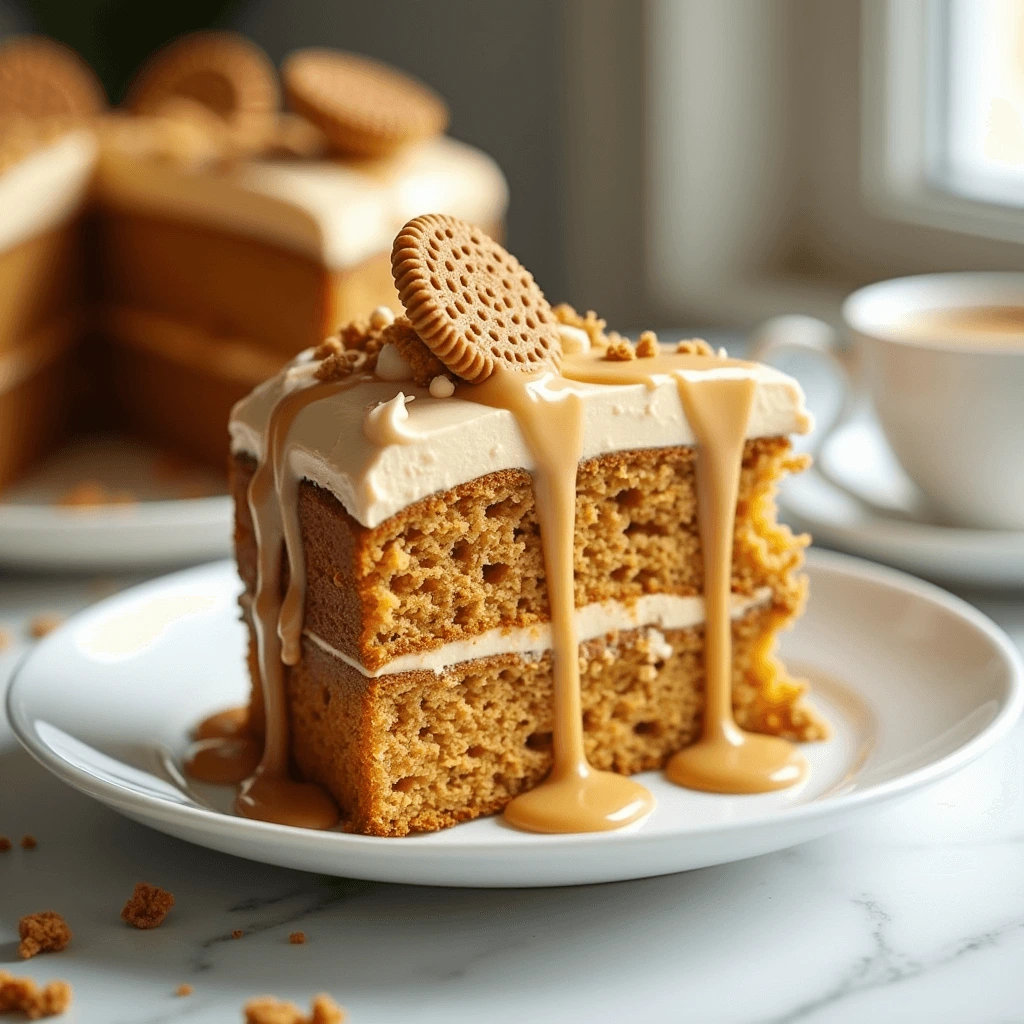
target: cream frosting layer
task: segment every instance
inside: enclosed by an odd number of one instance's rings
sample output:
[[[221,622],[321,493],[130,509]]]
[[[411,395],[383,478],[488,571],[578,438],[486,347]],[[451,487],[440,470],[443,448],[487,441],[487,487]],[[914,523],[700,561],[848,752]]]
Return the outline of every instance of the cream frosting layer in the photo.
[[[468,401],[463,397],[433,398],[428,390],[409,381],[397,382],[366,378],[333,398],[308,405],[298,414],[290,433],[290,470],[333,493],[357,522],[371,529],[418,500],[499,470],[535,468],[512,412]],[[658,375],[652,388],[644,384],[613,386],[559,380],[557,386],[577,393],[584,406],[584,459],[617,451],[693,444],[695,439],[682,407],[676,382],[670,375]],[[808,432],[812,423],[798,382],[769,366],[753,365],[748,369],[724,368],[684,373],[753,375],[757,387],[747,431],[748,439]],[[308,352],[236,405],[230,420],[232,451],[262,458],[266,422],[284,392],[299,384],[308,365]],[[364,429],[367,413],[383,403],[394,403],[387,411],[402,418],[395,431]],[[405,401],[395,403],[400,392]]]
[[[269,161],[246,164],[227,174],[189,174],[173,167],[110,154],[103,158],[96,194],[109,207],[218,227],[303,253],[333,269],[347,269],[378,253],[389,252],[395,235],[406,221],[425,212],[445,212],[488,228],[500,222],[507,205],[508,187],[496,163],[480,151],[447,137],[441,137],[407,148],[389,160],[370,163],[340,163],[325,161]]]
[[[311,630],[304,630],[304,634],[321,649],[371,678],[411,671],[442,672],[445,668],[471,660],[506,654],[537,656],[552,648],[551,624],[544,623],[529,627],[495,628],[468,640],[451,642],[432,650],[398,657],[376,671],[367,670],[359,661],[339,651]],[[630,606],[613,601],[590,604],[576,610],[576,631],[581,643],[613,632],[643,628],[655,630],[674,630],[690,628],[704,623],[704,601],[702,597],[657,594],[643,596]],[[752,609],[768,603],[771,598],[770,588],[763,587],[749,598],[733,594],[731,612],[733,619],[740,618]],[[673,652],[661,636],[655,654],[667,658]]]
[[[56,142],[38,150],[0,174],[0,252],[6,251],[26,240],[56,228],[73,217],[82,207],[97,159],[97,144],[91,132],[77,131],[66,135]]]

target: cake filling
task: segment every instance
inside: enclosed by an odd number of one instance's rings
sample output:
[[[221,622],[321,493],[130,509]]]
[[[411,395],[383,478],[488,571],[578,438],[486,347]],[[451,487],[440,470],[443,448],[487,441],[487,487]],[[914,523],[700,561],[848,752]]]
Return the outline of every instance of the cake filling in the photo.
[[[462,641],[453,641],[427,651],[397,656],[379,668],[370,670],[360,661],[339,650],[311,629],[304,629],[302,634],[325,652],[371,678],[413,671],[430,671],[439,673],[446,668],[472,660],[507,654],[538,655],[553,648],[552,631],[549,622],[528,627],[499,627]],[[645,628],[652,631],[667,629],[686,629],[702,625],[705,621],[703,597],[655,594],[642,596],[629,605],[618,602],[594,603],[575,610],[575,628],[578,641],[582,642],[622,631]],[[741,619],[747,612],[769,603],[772,596],[769,588],[762,588],[750,599],[731,594],[731,619]]]

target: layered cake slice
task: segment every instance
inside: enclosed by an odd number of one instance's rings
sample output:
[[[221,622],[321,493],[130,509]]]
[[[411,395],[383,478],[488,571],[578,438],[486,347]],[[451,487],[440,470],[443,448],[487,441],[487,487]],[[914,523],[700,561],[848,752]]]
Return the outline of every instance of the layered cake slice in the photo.
[[[231,418],[237,553],[253,683],[249,723],[263,757],[238,799],[241,814],[325,827],[339,817],[346,829],[382,837],[433,830],[504,809],[512,824],[541,831],[585,831],[622,826],[651,809],[647,791],[623,776],[668,765],[670,779],[707,790],[740,792],[778,788],[802,777],[803,761],[788,741],[820,739],[827,731],[773,654],[777,634],[799,614],[807,587],[800,570],[805,541],[775,521],[774,491],[782,475],[803,467],[787,436],[811,427],[798,384],[773,368],[726,359],[699,341],[665,348],[648,332],[636,347],[565,305],[552,310],[526,270],[483,232],[451,217],[425,216],[408,223],[394,244],[392,264],[406,317],[382,309],[304,354],[237,405]]]

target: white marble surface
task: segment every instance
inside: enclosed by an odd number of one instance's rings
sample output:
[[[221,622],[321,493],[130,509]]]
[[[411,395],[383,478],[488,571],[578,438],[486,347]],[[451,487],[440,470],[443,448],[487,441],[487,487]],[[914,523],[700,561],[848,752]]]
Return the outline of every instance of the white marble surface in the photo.
[[[267,992],[306,1005],[314,993],[326,990],[348,1009],[351,1024],[559,1021],[745,1022],[1007,1022],[1024,1020],[1024,729],[958,776],[851,830],[778,854],[719,868],[635,882],[558,890],[479,891],[418,888],[328,879],[230,858],[174,840],[121,817],[60,784],[22,753],[4,723],[0,725],[0,835],[35,834],[39,848],[0,854],[0,967],[38,979],[66,978],[76,990],[73,1008],[63,1020],[107,1024],[241,1021],[240,1007],[251,996]],[[16,632],[16,647],[0,655],[0,687],[27,646],[24,624],[38,610],[70,610],[98,597],[107,584],[0,578],[0,624]],[[22,914],[53,908],[64,914],[76,935],[68,950],[22,962],[16,958],[16,922]],[[142,933],[120,923],[119,909],[139,879],[174,891],[178,904],[161,929]],[[1024,599],[966,594],[1024,644]],[[288,933],[299,928],[308,936],[304,946],[288,945]],[[183,981],[195,986],[189,998],[173,995]]]

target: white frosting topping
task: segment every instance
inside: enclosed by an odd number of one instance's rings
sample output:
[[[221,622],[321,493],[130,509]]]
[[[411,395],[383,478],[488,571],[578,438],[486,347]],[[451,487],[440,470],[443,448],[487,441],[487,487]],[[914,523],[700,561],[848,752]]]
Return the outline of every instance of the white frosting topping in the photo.
[[[652,659],[665,660],[673,653],[660,629],[686,629],[703,623],[705,614],[703,597],[654,594],[642,596],[631,606],[612,601],[590,604],[575,611],[577,635],[582,642],[616,631],[648,627]],[[429,651],[399,656],[376,671],[367,670],[361,663],[336,649],[309,629],[303,631],[318,647],[370,677],[420,670],[441,672],[444,668],[470,660],[511,653],[539,655],[552,648],[551,624],[545,623],[530,627],[496,628],[468,639],[449,643]],[[772,598],[770,588],[760,588],[751,598],[733,594],[731,612],[733,618],[740,618],[751,609],[766,603]]]
[[[405,149],[388,161],[362,164],[321,161],[270,161],[247,164],[230,174],[189,174],[172,166],[111,155],[104,158],[96,190],[104,202],[113,207],[216,226],[301,252],[334,269],[347,269],[380,252],[389,252],[395,235],[409,219],[425,212],[445,212],[488,228],[502,219],[507,202],[507,185],[497,165],[483,153],[447,137],[439,137]]]
[[[464,391],[447,398],[433,398],[429,390],[409,382],[399,384],[368,377],[328,399],[312,402],[298,414],[291,429],[289,455],[292,471],[332,492],[356,520],[370,529],[417,501],[496,471],[516,468],[533,470],[533,460],[511,412],[466,400]],[[556,385],[573,390],[582,399],[584,426],[583,459],[616,451],[694,444],[695,436],[685,417],[674,378],[659,375],[653,388],[643,384],[609,386],[562,381]],[[723,368],[683,373],[751,374],[757,385],[746,437],[750,438],[807,433],[812,424],[799,383],[774,368],[756,364],[747,369]],[[266,382],[234,407],[230,423],[232,450],[261,458],[265,425],[284,388],[287,370]],[[367,413],[384,403],[389,411],[375,413],[382,426],[364,429]]]
[[[58,227],[76,214],[83,204],[96,161],[97,145],[92,133],[77,130],[33,153],[0,174],[0,252],[6,251],[26,240]]]
[[[409,414],[406,403],[413,399],[400,392],[392,399],[381,403],[371,408],[366,414],[363,424],[363,434],[375,447],[382,448],[392,445],[404,445],[412,443],[420,439],[416,432],[408,428]]]

